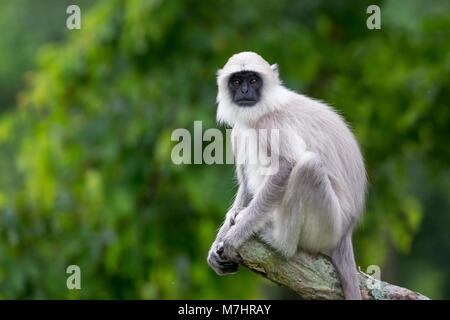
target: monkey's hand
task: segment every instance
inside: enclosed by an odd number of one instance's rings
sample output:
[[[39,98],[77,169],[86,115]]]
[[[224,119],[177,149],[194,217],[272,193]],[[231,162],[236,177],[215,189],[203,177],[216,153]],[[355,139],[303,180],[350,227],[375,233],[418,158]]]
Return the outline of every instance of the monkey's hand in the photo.
[[[210,250],[208,255],[207,262],[209,265],[218,275],[222,275],[236,273],[238,268],[237,264],[227,259],[222,257],[223,251],[223,242],[218,243],[214,242]]]
[[[240,221],[245,215],[245,209],[235,218],[236,222],[234,226],[228,230],[227,234],[224,236],[222,248],[219,247],[219,251],[222,251],[222,257],[223,257],[236,263],[242,263],[242,259],[239,254],[238,250],[244,242],[248,239],[250,235],[248,231],[250,231],[245,221]]]

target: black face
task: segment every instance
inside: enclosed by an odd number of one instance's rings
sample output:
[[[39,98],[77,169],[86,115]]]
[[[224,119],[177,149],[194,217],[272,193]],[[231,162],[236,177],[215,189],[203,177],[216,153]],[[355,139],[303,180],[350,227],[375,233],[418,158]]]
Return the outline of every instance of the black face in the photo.
[[[254,105],[259,101],[260,97],[261,88],[263,83],[261,77],[257,73],[248,71],[244,71],[233,74],[230,78],[229,82],[229,86],[230,92],[234,102],[238,105],[242,107],[250,107]]]

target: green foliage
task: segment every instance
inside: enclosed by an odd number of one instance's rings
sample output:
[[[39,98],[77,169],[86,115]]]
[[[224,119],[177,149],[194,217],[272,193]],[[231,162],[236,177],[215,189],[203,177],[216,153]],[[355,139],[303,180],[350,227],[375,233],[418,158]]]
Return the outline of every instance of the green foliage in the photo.
[[[366,23],[368,1],[352,2],[264,1],[216,1],[207,5],[198,1],[106,0],[97,2],[88,12],[82,7],[82,29],[68,32],[65,42],[40,47],[36,70],[30,75],[28,88],[21,94],[16,108],[0,116],[0,296],[4,298],[143,298],[147,299],[206,298],[261,298],[260,278],[244,270],[231,277],[219,277],[206,265],[206,254],[234,192],[231,165],[175,165],[170,161],[172,129],[183,128],[193,131],[193,120],[203,120],[203,129],[215,127],[215,72],[232,53],[245,50],[257,51],[271,62],[279,62],[282,77],[288,87],[330,103],[339,110],[353,127],[365,155],[370,185],[366,217],[354,239],[359,265],[382,264],[391,246],[405,255],[410,251],[414,237],[420,228],[426,206],[420,188],[413,189],[420,181],[411,174],[419,170],[427,181],[440,174],[448,178],[449,138],[450,21],[447,2],[436,2],[439,9],[427,8],[426,3],[410,2],[401,5],[392,1],[382,3],[382,30],[367,30]],[[82,291],[67,291],[65,268],[72,264],[80,265],[82,274]],[[423,293],[432,297],[450,296],[450,273],[428,276],[429,281],[444,281],[447,285]],[[435,191],[448,197],[448,179]]]

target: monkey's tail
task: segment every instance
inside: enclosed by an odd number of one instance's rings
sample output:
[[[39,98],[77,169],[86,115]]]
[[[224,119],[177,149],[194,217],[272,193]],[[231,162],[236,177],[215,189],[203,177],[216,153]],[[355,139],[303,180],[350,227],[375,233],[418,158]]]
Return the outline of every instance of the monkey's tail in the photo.
[[[341,240],[338,245],[334,250],[332,254],[331,258],[339,274],[345,297],[346,300],[362,300],[357,274],[357,270],[355,262],[352,243],[351,236],[351,232],[348,232]]]

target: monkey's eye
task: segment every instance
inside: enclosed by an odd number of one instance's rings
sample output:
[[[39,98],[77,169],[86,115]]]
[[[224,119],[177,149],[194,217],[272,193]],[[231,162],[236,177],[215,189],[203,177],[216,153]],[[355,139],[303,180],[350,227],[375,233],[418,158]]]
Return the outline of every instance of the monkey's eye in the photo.
[[[259,81],[255,78],[254,78],[250,80],[250,84],[254,85],[255,84]]]
[[[232,81],[233,86],[237,87],[241,84],[240,80],[236,79]]]

